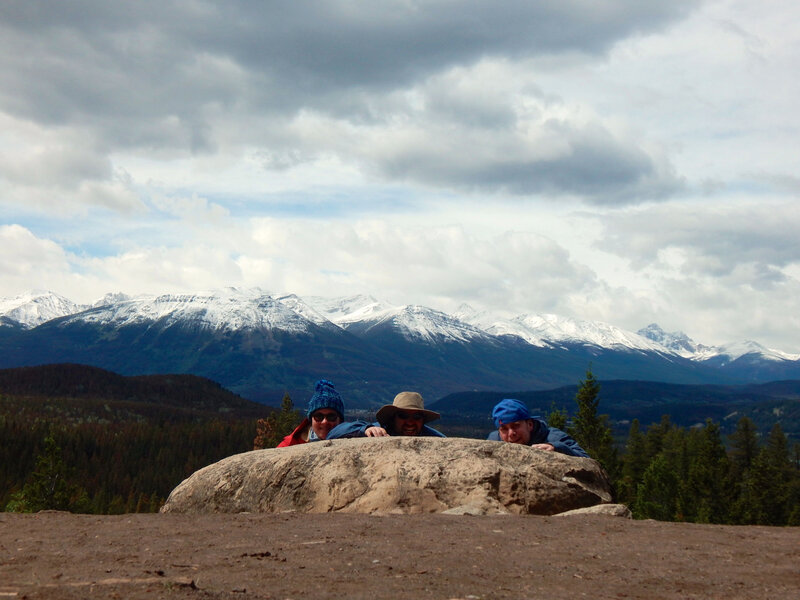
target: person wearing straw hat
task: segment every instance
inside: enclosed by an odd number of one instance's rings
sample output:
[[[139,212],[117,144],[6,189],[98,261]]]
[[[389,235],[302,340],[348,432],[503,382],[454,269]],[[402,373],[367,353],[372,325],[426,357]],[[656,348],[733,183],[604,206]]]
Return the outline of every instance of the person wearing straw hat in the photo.
[[[439,418],[441,414],[424,408],[424,401],[421,395],[416,392],[405,391],[396,395],[392,404],[383,405],[376,413],[377,422],[370,424],[364,421],[357,421],[340,424],[329,433],[326,439],[361,437],[410,436],[446,437],[440,432],[426,424]]]

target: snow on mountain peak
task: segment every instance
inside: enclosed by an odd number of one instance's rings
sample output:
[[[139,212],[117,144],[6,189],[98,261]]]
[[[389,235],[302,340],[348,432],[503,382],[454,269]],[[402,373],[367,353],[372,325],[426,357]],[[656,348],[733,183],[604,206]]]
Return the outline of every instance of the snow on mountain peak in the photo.
[[[696,343],[682,331],[667,333],[654,322],[635,333],[601,322],[585,321],[548,314],[523,314],[507,318],[463,304],[452,314],[413,304],[399,306],[380,301],[369,295],[328,298],[315,296],[301,297],[291,294],[274,297],[258,288],[243,289],[227,288],[192,294],[171,294],[132,297],[121,293],[107,294],[88,306],[77,304],[52,292],[35,290],[10,298],[0,298],[0,319],[9,326],[29,329],[53,319],[69,316],[74,320],[119,326],[156,322],[166,325],[179,324],[224,331],[277,329],[294,333],[307,332],[312,326],[333,327],[367,332],[386,324],[408,338],[432,343],[444,340],[466,342],[478,338],[513,335],[535,346],[545,347],[568,344],[589,344],[601,347],[669,353],[694,360],[704,361],[718,357],[726,362],[751,355],[774,361],[800,361],[800,355],[786,353],[749,341],[711,347]]]
[[[30,329],[50,320],[75,313],[87,307],[75,303],[68,299],[52,292],[41,290],[32,290],[12,298],[0,298],[0,315],[18,323],[26,329]]]
[[[176,323],[194,325],[215,330],[228,331],[262,329],[279,329],[296,333],[308,331],[309,320],[286,305],[257,289],[243,290],[228,288],[223,290],[193,294],[166,294],[155,297],[142,296],[118,303],[103,306],[75,315],[73,319],[105,324],[110,323],[120,326],[158,321],[168,326]]]
[[[712,352],[703,357],[716,356],[723,356],[732,361],[747,355],[755,355],[770,360],[780,361],[787,360],[791,361],[800,360],[800,354],[792,354],[768,348],[754,341],[748,340],[747,341],[730,343],[714,348],[707,349]]]
[[[343,326],[349,323],[365,320],[371,320],[397,307],[380,301],[369,295],[355,295],[344,297],[328,298],[316,296],[303,297],[306,304],[332,322],[338,325]]]
[[[667,333],[656,323],[651,324],[639,330],[637,333],[644,337],[660,344],[669,350],[683,357],[690,358],[703,353],[709,350],[707,347],[696,343],[683,332],[679,331]]]
[[[456,318],[446,313],[418,305],[406,305],[396,309],[386,316],[391,318],[393,324],[400,329],[408,337],[414,339],[424,339],[428,341],[438,341],[445,340],[467,342],[475,338],[488,338],[487,333],[480,329]]]
[[[293,294],[276,298],[279,302],[297,314],[318,325],[330,325],[331,321],[299,297]]]
[[[625,348],[661,352],[666,352],[665,348],[658,344],[637,334],[600,322],[579,320],[546,313],[542,314],[523,314],[510,318],[498,318],[486,313],[477,313],[468,319],[470,323],[493,335],[510,335],[518,337],[535,346],[545,347],[563,344],[589,344],[610,348]]]

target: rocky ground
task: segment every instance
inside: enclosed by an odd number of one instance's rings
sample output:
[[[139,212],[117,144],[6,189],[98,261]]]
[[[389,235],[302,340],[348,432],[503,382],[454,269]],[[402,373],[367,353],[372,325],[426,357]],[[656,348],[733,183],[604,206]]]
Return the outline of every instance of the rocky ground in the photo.
[[[32,515],[0,513],[0,598],[59,599],[108,598],[135,599],[378,598],[456,598],[471,599],[522,598],[573,599],[800,598],[800,528],[736,527],[636,521],[606,516],[574,516],[570,517],[417,515],[289,514],[190,515],[164,514],[97,516],[46,512]]]

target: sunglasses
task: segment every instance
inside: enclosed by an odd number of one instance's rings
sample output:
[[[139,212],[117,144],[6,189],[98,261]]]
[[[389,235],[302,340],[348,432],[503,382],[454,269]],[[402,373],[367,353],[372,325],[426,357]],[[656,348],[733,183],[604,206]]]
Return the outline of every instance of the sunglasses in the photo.
[[[397,412],[396,415],[399,419],[404,420],[423,421],[425,416],[421,413],[414,412],[416,413]]]
[[[317,422],[322,422],[326,420],[330,423],[337,422],[340,418],[337,413],[313,413],[312,416],[313,420]]]

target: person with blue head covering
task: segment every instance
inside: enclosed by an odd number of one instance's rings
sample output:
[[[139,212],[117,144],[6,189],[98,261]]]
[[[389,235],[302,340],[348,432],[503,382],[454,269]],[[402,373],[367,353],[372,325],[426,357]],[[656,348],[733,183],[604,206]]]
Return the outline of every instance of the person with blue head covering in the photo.
[[[497,430],[490,433],[488,440],[501,441],[526,445],[541,450],[558,452],[572,456],[587,457],[589,456],[572,437],[557,428],[549,427],[543,419],[531,415],[527,407],[517,399],[503,399],[493,408],[492,417]]]
[[[341,395],[336,391],[332,382],[324,379],[316,382],[314,392],[309,401],[305,417],[295,430],[281,441],[277,447],[284,447],[314,441],[326,439],[331,430],[344,421],[344,405]]]

